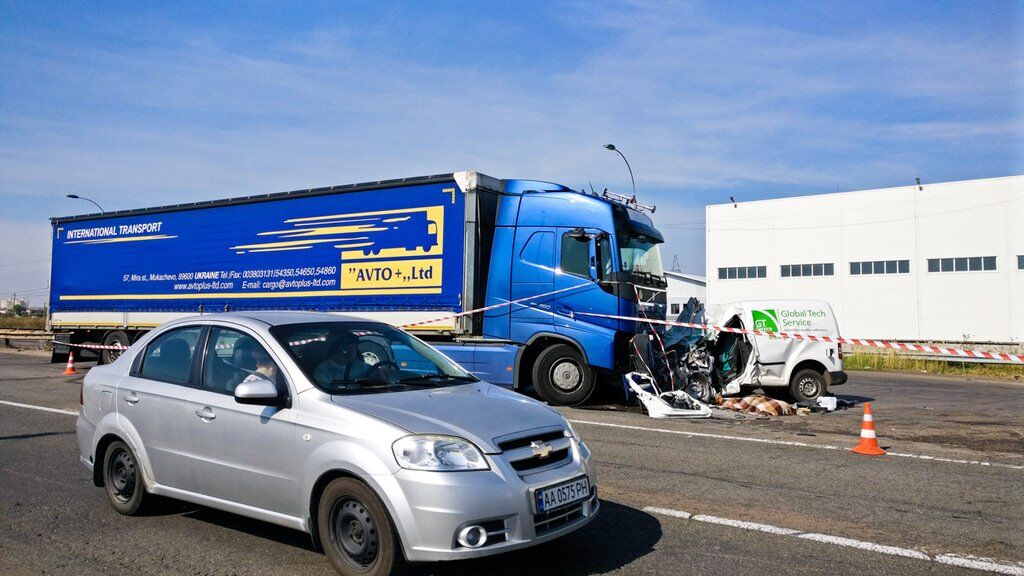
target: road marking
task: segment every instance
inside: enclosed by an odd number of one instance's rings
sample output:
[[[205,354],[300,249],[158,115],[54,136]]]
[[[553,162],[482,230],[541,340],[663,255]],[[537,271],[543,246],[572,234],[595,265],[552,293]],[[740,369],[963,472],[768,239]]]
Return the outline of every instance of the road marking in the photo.
[[[655,507],[644,507],[643,511],[652,514],[731,527],[741,529],[797,538],[889,555],[929,561],[972,569],[1016,576],[1024,576],[1024,563],[1000,561],[994,559],[949,553],[930,555],[920,550],[880,544],[825,534],[803,531],[782,527],[703,514],[696,514],[680,510]]]
[[[809,443],[805,442],[746,437],[711,433],[666,429],[629,425],[570,419],[570,423],[577,424],[671,434],[702,438],[707,438],[773,445],[841,451],[847,451],[847,448],[834,445]],[[889,456],[908,458],[946,463],[978,465],[989,467],[996,467],[1017,470],[1024,470],[1024,465],[1017,465],[984,461],[946,458],[924,455],[894,452],[888,452]]]
[[[48,407],[35,405],[25,404],[0,400],[0,404],[17,407],[37,410],[68,415],[77,416],[79,411],[73,411]]]

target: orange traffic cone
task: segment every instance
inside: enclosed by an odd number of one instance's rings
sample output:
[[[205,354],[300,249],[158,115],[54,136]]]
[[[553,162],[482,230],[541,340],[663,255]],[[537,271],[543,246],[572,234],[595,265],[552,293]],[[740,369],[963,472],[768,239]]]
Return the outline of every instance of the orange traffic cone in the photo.
[[[66,368],[62,375],[77,375],[78,373],[74,366],[74,362],[73,351],[69,351],[69,356]]]
[[[885,450],[881,449],[877,442],[875,428],[870,403],[866,403],[864,407],[864,411],[859,444],[851,450],[859,454],[876,456],[886,454]]]

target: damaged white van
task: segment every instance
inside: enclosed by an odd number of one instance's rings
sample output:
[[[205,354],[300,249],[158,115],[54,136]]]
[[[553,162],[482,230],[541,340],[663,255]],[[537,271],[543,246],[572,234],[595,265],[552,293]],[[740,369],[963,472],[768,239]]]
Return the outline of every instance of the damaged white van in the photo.
[[[675,376],[684,383],[684,389],[699,400],[708,401],[717,394],[730,395],[750,391],[759,387],[773,397],[786,397],[794,402],[811,401],[826,393],[830,387],[843,384],[847,379],[842,360],[843,353],[841,344],[715,331],[703,332],[698,329],[674,326],[664,334],[666,348],[678,367]],[[705,313],[698,301],[692,300],[684,308],[678,321],[754,330],[808,334],[838,338],[839,331],[833,310],[827,302],[811,300],[774,300],[733,302],[716,306]]]

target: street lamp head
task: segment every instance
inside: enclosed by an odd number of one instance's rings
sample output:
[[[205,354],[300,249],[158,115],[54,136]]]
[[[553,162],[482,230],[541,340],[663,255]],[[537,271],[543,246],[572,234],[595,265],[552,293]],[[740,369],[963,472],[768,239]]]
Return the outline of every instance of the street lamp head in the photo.
[[[79,199],[81,198],[77,195],[73,194],[67,194],[66,197],[68,198],[75,199]]]
[[[616,148],[614,144],[607,144],[603,146],[605,147],[604,148],[611,151],[616,151]]]

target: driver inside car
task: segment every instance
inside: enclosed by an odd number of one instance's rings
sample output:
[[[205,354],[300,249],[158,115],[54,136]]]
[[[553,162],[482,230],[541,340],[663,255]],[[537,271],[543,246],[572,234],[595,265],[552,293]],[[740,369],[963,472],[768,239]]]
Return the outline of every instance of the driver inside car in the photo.
[[[339,381],[347,383],[367,376],[373,370],[373,366],[368,365],[363,359],[359,351],[359,339],[351,333],[346,333],[333,343],[328,358],[319,364],[314,371],[314,378],[321,384],[326,386]]]

